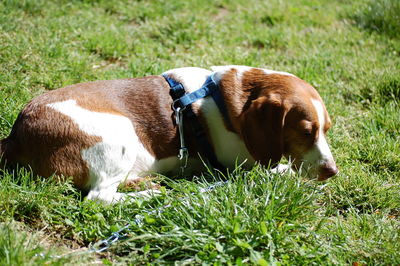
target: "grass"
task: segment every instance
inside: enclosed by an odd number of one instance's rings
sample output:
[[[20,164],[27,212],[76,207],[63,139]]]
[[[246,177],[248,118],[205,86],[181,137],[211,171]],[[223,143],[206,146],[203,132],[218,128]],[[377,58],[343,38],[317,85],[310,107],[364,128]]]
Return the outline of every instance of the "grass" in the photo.
[[[362,27],[369,30],[374,31],[388,35],[389,37],[398,38],[400,37],[400,16],[398,11],[400,10],[400,2],[396,1],[386,0],[380,0],[378,1],[370,1],[354,16],[358,24]]]
[[[0,138],[7,136],[18,113],[27,101],[45,91],[75,83],[94,80],[136,77],[160,73],[168,69],[185,66],[208,67],[212,65],[239,64],[270,68],[294,73],[316,87],[325,101],[334,123],[328,137],[340,171],[339,175],[325,183],[318,183],[295,176],[275,176],[257,166],[250,171],[237,170],[229,175],[230,184],[208,193],[193,193],[213,182],[213,177],[166,181],[168,187],[161,196],[147,201],[140,200],[108,206],[84,200],[70,183],[59,182],[57,178],[43,179],[32,175],[28,169],[20,169],[13,173],[5,172],[0,180],[0,265],[81,264],[95,263],[112,264],[250,264],[269,265],[317,264],[390,265],[400,264],[400,106],[400,55],[399,22],[400,6],[396,0],[363,1],[317,0],[286,1],[226,0],[210,1],[191,0],[187,1],[84,1],[4,0],[0,5]],[[55,257],[85,248],[108,236],[129,223],[128,237],[101,254]],[[166,205],[171,206],[160,212],[150,212]],[[134,218],[141,218],[141,223],[136,223]]]

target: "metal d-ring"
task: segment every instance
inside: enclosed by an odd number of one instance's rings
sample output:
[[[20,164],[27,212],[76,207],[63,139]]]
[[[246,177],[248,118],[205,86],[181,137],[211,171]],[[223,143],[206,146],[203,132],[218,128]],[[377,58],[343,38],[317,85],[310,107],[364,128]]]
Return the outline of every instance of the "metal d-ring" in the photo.
[[[181,99],[176,99],[176,101],[175,99],[171,105],[171,108],[175,113],[179,107],[180,108],[180,112],[184,111],[186,108],[186,106],[182,107],[178,106],[176,106],[176,103]]]

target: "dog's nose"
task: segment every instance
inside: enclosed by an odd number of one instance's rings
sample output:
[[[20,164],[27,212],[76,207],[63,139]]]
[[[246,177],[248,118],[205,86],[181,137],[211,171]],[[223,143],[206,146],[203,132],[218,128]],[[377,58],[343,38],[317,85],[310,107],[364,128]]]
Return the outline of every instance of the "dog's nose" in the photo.
[[[335,163],[326,163],[320,167],[318,178],[319,181],[325,180],[337,174],[338,173],[338,169]]]

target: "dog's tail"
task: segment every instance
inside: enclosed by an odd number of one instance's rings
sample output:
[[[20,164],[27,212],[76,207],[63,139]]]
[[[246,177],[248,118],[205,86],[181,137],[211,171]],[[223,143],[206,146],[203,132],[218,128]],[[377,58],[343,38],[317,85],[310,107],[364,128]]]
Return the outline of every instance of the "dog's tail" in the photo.
[[[7,168],[13,164],[13,155],[14,147],[13,149],[14,143],[11,139],[7,138],[6,139],[0,140],[0,169],[2,169]]]

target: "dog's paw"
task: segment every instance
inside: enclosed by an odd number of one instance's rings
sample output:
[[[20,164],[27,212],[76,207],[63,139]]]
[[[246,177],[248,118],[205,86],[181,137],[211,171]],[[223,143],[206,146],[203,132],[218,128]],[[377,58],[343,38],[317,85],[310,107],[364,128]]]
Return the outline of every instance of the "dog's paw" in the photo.
[[[119,185],[119,191],[126,192],[139,192],[149,190],[158,190],[162,187],[159,184],[152,182],[155,179],[151,177],[140,177],[142,178],[130,179],[129,179],[125,181]]]
[[[290,165],[282,164],[277,164],[279,165],[269,171],[271,171],[271,173],[276,174],[287,174],[292,175],[296,173],[291,169]]]

